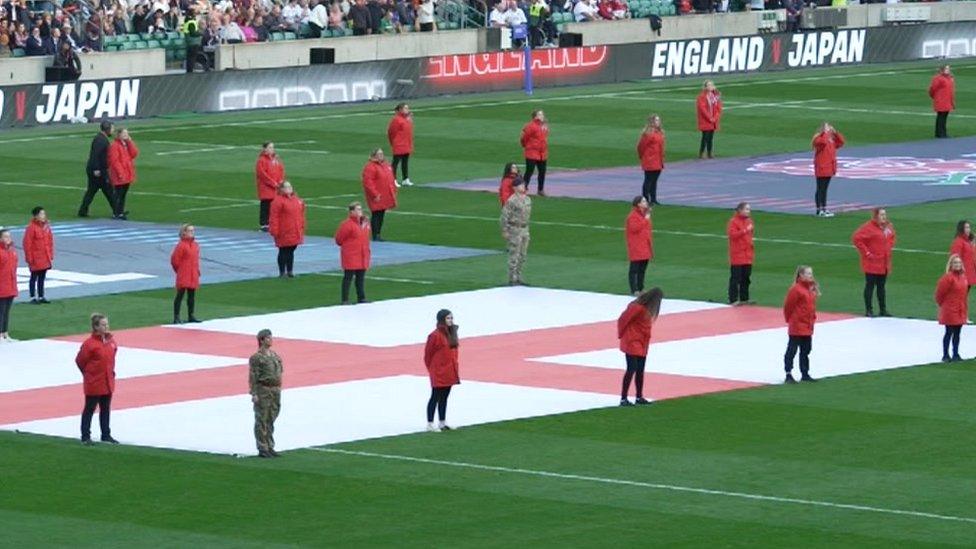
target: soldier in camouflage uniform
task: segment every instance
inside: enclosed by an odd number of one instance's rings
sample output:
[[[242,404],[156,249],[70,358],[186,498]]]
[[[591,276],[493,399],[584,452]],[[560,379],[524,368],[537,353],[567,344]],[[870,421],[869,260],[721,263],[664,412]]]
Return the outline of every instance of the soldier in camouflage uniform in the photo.
[[[529,223],[531,212],[531,200],[527,194],[524,180],[517,176],[512,183],[514,193],[505,204],[502,210],[500,221],[502,235],[506,240],[509,254],[508,261],[509,285],[524,285],[522,278],[522,271],[530,239],[529,230]]]
[[[274,449],[274,422],[280,412],[280,398],[282,374],[282,360],[271,348],[272,344],[272,334],[270,330],[264,329],[257,334],[259,350],[251,356],[249,362],[250,370],[249,383],[255,415],[255,424],[254,431],[259,457],[266,458],[278,457],[279,455]]]

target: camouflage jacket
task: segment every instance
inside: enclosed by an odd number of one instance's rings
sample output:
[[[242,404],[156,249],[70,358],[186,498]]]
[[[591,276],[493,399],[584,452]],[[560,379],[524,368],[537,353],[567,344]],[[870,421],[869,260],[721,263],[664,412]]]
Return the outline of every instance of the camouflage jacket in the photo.
[[[249,360],[250,371],[249,382],[250,392],[253,396],[261,387],[281,387],[283,366],[280,357],[272,350],[268,350],[268,353],[258,352],[252,355]]]
[[[503,232],[522,229],[527,230],[529,223],[531,212],[531,200],[527,194],[520,194],[516,193],[506,202],[501,214],[500,223]]]

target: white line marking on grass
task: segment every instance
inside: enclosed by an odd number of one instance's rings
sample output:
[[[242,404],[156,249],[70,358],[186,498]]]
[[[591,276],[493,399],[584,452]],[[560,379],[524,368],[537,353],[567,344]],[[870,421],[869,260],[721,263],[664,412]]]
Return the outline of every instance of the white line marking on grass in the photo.
[[[415,279],[398,278],[377,276],[369,276],[369,280],[374,280],[395,282],[408,283],[412,283],[424,285],[435,285],[434,281],[421,280]],[[344,273],[325,272],[327,273],[317,273],[324,276],[337,277],[343,277]]]
[[[222,209],[235,208],[242,207],[253,206],[258,203],[254,201],[249,201],[245,203],[233,204],[226,204],[211,206],[180,209],[179,212],[183,213],[215,210]]]
[[[975,518],[908,510],[787,497],[772,496],[759,494],[647,482],[527,469],[423,458],[400,455],[317,447],[308,449],[325,453],[436,465],[547,478],[643,488],[674,492],[690,493],[767,502],[784,503],[826,508],[858,511],[900,516],[976,524]]]
[[[780,108],[784,107],[805,108],[807,104],[827,101],[827,99],[812,99],[808,100],[800,100],[776,102],[754,103],[742,103],[730,105],[725,109],[736,109],[736,110],[752,108]]]

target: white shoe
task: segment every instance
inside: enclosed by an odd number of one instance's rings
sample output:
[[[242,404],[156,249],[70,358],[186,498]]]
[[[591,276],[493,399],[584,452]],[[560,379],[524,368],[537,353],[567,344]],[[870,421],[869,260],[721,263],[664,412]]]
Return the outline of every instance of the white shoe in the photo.
[[[395,187],[400,188],[402,186],[400,182],[396,180],[394,180]]]
[[[426,427],[427,432],[440,432],[440,428],[439,428],[432,423],[428,423],[427,428]]]
[[[409,178],[402,180],[402,185],[405,186],[412,186],[414,185]]]
[[[822,215],[824,217],[832,218],[836,215],[832,212],[828,210],[823,210]]]

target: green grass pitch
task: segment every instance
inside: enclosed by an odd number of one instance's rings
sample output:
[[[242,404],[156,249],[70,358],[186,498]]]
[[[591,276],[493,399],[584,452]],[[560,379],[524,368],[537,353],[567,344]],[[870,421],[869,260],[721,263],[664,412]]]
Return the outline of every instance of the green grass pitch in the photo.
[[[121,446],[83,448],[74,441],[0,432],[0,531],[9,547],[64,546],[244,547],[253,546],[724,546],[924,547],[976,545],[976,367],[971,361],[843,377],[808,387],[771,387],[662,402],[648,408],[607,409],[468,428],[441,436],[414,435],[339,445],[344,454],[310,448],[270,461]],[[388,216],[386,236],[392,240],[501,250],[495,195],[424,187],[426,183],[499,176],[504,162],[521,159],[517,133],[533,108],[545,108],[553,128],[550,164],[557,169],[636,165],[633,144],[650,111],[663,116],[670,162],[694,157],[698,139],[692,102],[700,80],[540,90],[531,98],[515,93],[414,100],[418,147],[410,166],[416,187],[402,190],[400,210]],[[253,165],[261,141],[281,142],[289,179],[309,202],[309,233],[331,235],[352,195],[361,193],[359,174],[370,148],[385,144],[391,102],[136,121],[127,124],[143,150],[129,203],[135,220],[255,229]],[[807,150],[817,124],[827,118],[855,145],[925,139],[934,125],[925,91],[933,64],[901,64],[716,79],[727,101],[757,103],[756,108],[728,110],[715,149],[723,157]],[[537,201],[526,278],[533,285],[615,293],[626,291],[626,259],[620,226],[630,206],[622,203],[552,198]],[[753,296],[762,305],[779,306],[797,263],[812,264],[825,290],[820,309],[860,313],[861,274],[848,236],[868,215],[852,212],[830,220],[758,212],[756,237],[799,242],[758,241]],[[0,134],[0,224],[23,224],[33,206],[43,203],[55,222],[72,220],[84,185],[83,167],[93,127],[72,126]],[[727,210],[665,207],[655,213],[655,259],[647,277],[672,297],[722,301],[727,273],[724,233]],[[894,270],[888,285],[891,308],[899,316],[935,318],[932,294],[958,219],[975,216],[976,199],[889,209],[900,238]],[[165,323],[172,300],[170,290],[60,300],[50,307],[14,306],[12,334],[21,339],[83,332],[91,310],[108,312],[116,329]],[[273,279],[205,286],[197,297],[200,316],[214,318],[336,304],[339,280],[327,274],[301,276],[286,286]],[[504,258],[489,256],[374,269],[371,273],[400,280],[369,282],[373,300],[496,286],[506,281]],[[976,63],[956,63],[958,112],[949,119],[952,136],[976,135]],[[776,108],[775,102],[822,99],[836,111]],[[108,216],[103,200],[96,197],[93,216]],[[918,341],[939,358],[939,341]],[[198,148],[199,154],[156,154]]]

